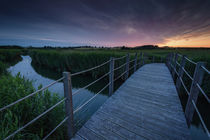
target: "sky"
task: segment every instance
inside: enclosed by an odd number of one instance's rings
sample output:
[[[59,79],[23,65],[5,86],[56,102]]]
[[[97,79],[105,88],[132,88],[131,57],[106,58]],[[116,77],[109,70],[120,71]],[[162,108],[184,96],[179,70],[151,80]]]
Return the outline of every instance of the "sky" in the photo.
[[[185,47],[210,47],[210,0],[0,0],[0,45],[42,46],[82,46],[86,45],[95,46],[105,46],[109,47],[118,46],[131,46],[129,47],[152,44],[162,46]]]

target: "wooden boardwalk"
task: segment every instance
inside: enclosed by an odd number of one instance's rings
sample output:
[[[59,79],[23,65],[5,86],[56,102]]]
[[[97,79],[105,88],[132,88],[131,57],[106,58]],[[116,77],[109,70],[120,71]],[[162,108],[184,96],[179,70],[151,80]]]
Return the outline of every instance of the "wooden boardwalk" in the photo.
[[[113,140],[118,139],[159,140],[164,140],[168,139],[173,140],[175,139],[180,140],[190,139],[190,133],[187,126],[183,110],[173,81],[170,73],[165,64],[156,63],[145,65],[133,74],[98,110],[85,124],[75,135],[73,139],[86,139],[90,140],[101,139]]]

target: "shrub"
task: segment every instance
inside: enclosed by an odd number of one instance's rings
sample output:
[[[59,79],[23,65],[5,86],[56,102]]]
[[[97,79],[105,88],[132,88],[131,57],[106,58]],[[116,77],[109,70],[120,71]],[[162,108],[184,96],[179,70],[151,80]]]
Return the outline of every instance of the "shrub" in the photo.
[[[47,90],[35,95],[19,103],[0,113],[0,124],[1,128],[0,135],[0,139],[4,138],[39,115],[62,99],[56,94],[51,93]],[[3,75],[0,80],[0,86],[1,84],[0,93],[0,108],[1,108],[35,91],[32,85],[31,81],[27,80],[23,77],[22,78],[19,73],[17,76],[13,77],[10,75]],[[15,135],[14,139],[40,139],[44,136],[48,134],[59,122],[63,120],[65,115],[63,108],[63,104],[61,104],[41,118],[26,128],[22,131]],[[64,139],[65,135],[65,130],[59,128],[54,134],[54,138]]]

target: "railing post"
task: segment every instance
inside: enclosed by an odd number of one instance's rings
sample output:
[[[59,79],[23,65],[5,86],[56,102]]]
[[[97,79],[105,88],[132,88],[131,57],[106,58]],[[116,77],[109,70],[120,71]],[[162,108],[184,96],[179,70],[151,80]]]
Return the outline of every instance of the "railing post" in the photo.
[[[153,56],[152,59],[152,63],[156,62],[155,61],[155,56]]]
[[[176,81],[176,86],[178,93],[180,92],[181,82],[180,78],[182,78],[184,73],[183,68],[185,67],[186,59],[185,57],[187,56],[183,55],[181,61],[179,69],[178,74]]]
[[[142,57],[142,65],[146,64],[145,63],[145,52]]]
[[[142,52],[140,52],[139,62],[138,66],[139,65],[140,68],[142,61]]]
[[[168,67],[168,68],[170,72],[170,64],[169,66],[170,60],[170,53],[169,53],[166,58],[166,63]]]
[[[66,98],[65,103],[65,108],[66,116],[70,116],[69,117],[67,120],[67,134],[69,138],[69,139],[73,136],[74,132],[73,116],[73,107],[72,92],[71,76],[70,72],[63,72],[64,80],[63,79],[64,89],[64,97]]]
[[[129,58],[130,56],[128,52],[126,59],[126,72],[125,79],[127,79],[129,75]]]
[[[176,63],[178,58],[178,54],[176,52],[175,56],[173,64],[174,62],[173,68],[174,66],[174,68],[172,72],[172,75],[174,79],[176,68]]]
[[[114,89],[114,80],[113,82],[114,78],[114,60],[111,56],[110,60],[110,64],[109,69],[110,67],[109,73],[110,71],[109,76],[109,84],[110,82],[109,87],[109,95],[110,97],[113,93]]]
[[[165,58],[165,62],[167,66],[168,67],[169,67],[168,63],[168,59],[169,55],[168,53]]]
[[[190,90],[190,95],[189,95],[185,111],[185,114],[188,126],[190,126],[190,124],[192,120],[195,109],[193,106],[192,101],[193,100],[196,104],[198,96],[199,92],[199,90],[197,86],[196,87],[197,82],[200,86],[202,83],[204,74],[204,70],[200,67],[203,66],[205,66],[205,63],[203,62],[198,62],[196,65],[196,67],[194,73],[193,79]]]
[[[134,73],[136,71],[137,61],[137,53],[135,53],[135,54],[134,67]]]
[[[170,72],[172,72],[172,68],[173,58],[173,53],[170,54],[169,64]]]

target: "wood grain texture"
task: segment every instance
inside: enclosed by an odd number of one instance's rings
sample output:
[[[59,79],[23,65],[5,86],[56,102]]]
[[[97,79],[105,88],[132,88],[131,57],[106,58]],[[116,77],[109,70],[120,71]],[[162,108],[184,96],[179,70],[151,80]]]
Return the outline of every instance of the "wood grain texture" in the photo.
[[[173,81],[170,73],[165,64],[156,63],[145,65],[138,70],[130,77],[125,82],[99,109],[83,127],[78,131],[76,135],[73,139],[81,138],[90,140],[105,139],[110,139],[153,140],[183,140],[190,139],[190,133],[188,129],[180,101]]]

